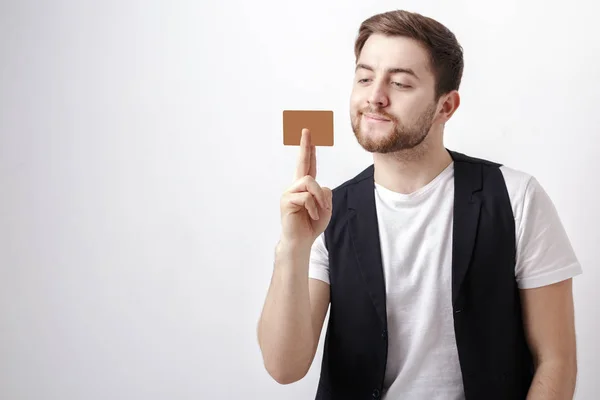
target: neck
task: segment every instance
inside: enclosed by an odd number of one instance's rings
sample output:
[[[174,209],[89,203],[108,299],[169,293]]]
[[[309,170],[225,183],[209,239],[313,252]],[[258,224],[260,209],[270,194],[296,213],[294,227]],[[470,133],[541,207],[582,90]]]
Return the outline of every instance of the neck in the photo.
[[[428,139],[434,139],[433,135],[429,135],[420,145],[412,149],[391,153],[384,154],[378,153],[373,153],[374,167],[374,178],[375,182],[392,191],[405,194],[409,194],[416,191],[429,183],[451,164],[452,158],[444,146],[440,136],[437,141]]]

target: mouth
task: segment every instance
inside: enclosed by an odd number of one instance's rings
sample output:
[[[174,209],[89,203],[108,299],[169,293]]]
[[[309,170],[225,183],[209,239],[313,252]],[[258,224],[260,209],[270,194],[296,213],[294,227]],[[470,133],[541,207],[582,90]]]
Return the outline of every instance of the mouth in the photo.
[[[363,114],[363,115],[368,121],[377,122],[390,122],[390,120],[386,118],[379,115],[373,114]]]

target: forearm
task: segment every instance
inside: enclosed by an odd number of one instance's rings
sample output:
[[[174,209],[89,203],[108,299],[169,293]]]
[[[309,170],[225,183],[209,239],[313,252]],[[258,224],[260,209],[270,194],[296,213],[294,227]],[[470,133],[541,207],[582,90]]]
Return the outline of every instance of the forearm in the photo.
[[[314,345],[308,278],[308,266],[310,254],[310,249],[287,246],[280,243],[277,247],[273,275],[259,324],[258,331],[259,344],[261,348],[265,365],[269,373],[280,383],[289,383],[301,379],[308,369],[312,360],[312,349]]]
[[[527,400],[573,400],[576,383],[577,369],[576,362],[549,362],[541,363],[536,369],[533,381],[528,394]]]

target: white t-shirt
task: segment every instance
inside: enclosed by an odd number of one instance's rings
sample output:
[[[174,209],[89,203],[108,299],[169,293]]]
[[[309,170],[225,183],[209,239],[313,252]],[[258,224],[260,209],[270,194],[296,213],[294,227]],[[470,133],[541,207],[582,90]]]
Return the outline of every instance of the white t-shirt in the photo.
[[[465,399],[454,331],[451,297],[452,278],[452,239],[454,192],[454,164],[452,163],[427,185],[410,194],[401,194],[387,189],[376,183],[374,187],[387,300],[388,336],[388,356],[384,385],[383,398],[413,400],[444,400]],[[523,172],[502,166],[501,170],[505,179],[515,219],[517,260],[515,274],[519,288],[534,288],[558,282],[580,274],[582,270],[554,206],[547,194],[535,178]],[[311,250],[309,276],[329,283],[328,256],[323,235],[319,235]]]

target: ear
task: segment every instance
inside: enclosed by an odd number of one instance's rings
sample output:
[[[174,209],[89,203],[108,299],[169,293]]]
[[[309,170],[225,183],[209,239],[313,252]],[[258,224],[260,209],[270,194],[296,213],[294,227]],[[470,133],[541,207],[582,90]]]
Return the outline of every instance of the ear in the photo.
[[[441,97],[438,103],[438,114],[439,122],[443,124],[449,120],[460,105],[460,96],[458,91],[454,90],[442,96]]]

